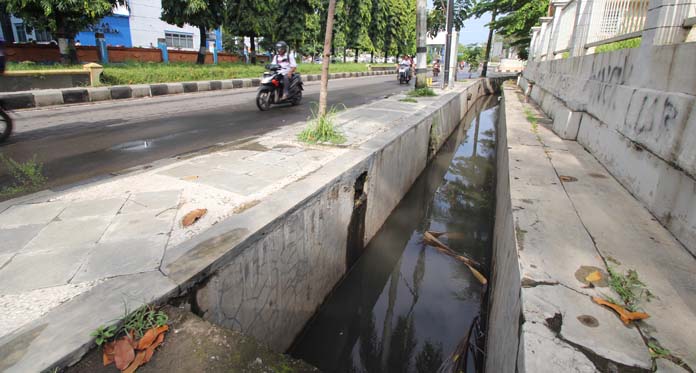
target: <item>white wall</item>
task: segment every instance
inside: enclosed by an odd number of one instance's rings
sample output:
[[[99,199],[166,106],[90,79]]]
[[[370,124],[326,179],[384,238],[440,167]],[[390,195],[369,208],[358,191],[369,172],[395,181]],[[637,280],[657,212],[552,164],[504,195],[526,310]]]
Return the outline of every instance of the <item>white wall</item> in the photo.
[[[132,45],[134,47],[144,47],[157,46],[157,38],[165,38],[165,31],[171,31],[193,34],[193,48],[190,49],[186,48],[181,50],[192,50],[197,51],[200,43],[200,33],[198,28],[188,25],[186,25],[182,28],[166,23],[160,19],[161,13],[161,0],[130,0],[130,22]]]

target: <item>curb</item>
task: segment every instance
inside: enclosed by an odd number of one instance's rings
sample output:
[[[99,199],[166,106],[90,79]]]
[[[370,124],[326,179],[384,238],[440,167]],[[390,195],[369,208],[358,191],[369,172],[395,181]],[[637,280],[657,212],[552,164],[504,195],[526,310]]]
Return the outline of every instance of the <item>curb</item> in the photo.
[[[254,78],[237,79],[167,83],[144,84],[117,86],[55,89],[0,93],[0,100],[6,109],[21,109],[103,101],[148,97],[197,92],[246,88],[259,86],[262,79]],[[360,77],[395,74],[395,71],[371,71],[367,72],[355,72],[329,73],[329,79],[355,78]],[[321,74],[303,75],[304,82],[317,81],[321,80]]]

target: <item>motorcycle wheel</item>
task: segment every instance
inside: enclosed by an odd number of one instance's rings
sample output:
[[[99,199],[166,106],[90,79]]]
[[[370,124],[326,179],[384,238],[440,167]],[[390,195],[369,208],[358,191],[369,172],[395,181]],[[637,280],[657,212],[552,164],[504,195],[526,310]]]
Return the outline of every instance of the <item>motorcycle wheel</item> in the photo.
[[[256,104],[260,111],[266,111],[270,109],[271,103],[271,91],[267,89],[262,89],[264,90],[259,90],[259,91],[256,98]]]
[[[0,143],[5,141],[9,137],[11,133],[13,128],[13,124],[11,119],[9,115],[5,111],[0,109]]]
[[[295,106],[300,104],[302,99],[302,90],[298,90],[297,94],[294,96],[291,102],[291,105]]]

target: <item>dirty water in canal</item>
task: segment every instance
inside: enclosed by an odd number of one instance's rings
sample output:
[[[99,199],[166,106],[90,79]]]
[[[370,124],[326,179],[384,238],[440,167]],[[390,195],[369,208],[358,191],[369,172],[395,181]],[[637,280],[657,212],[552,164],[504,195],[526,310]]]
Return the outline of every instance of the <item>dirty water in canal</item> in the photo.
[[[364,254],[325,302],[289,351],[292,356],[306,361],[327,372],[436,372],[441,369],[472,372],[479,371],[482,365],[482,351],[477,352],[476,341],[482,346],[485,288],[472,274],[465,264],[439,252],[422,241],[425,231],[449,232],[439,237],[440,241],[455,251],[479,262],[482,273],[488,278],[493,237],[495,182],[495,131],[498,114],[498,96],[490,96],[479,100],[415,183],[367,247]]]

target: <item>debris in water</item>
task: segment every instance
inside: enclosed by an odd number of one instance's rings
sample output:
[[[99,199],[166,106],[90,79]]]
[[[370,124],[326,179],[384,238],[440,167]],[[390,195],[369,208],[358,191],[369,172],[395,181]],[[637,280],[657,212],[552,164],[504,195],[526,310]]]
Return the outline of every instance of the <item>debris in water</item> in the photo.
[[[473,267],[476,266],[480,266],[480,264],[472,259],[463,256],[458,254],[446,245],[437,239],[433,233],[427,230],[424,234],[424,241],[432,247],[442,253],[460,261],[466,265],[472,273],[475,278],[483,285],[487,285],[487,280],[485,276]]]
[[[195,223],[207,213],[207,209],[196,209],[186,214],[182,220],[182,224],[185,228],[186,227],[190,226]]]
[[[633,312],[629,311],[622,307],[618,305],[608,301],[602,298],[596,297],[592,297],[592,300],[597,304],[606,306],[610,308],[616,312],[620,317],[624,324],[628,325],[631,321],[638,320],[646,319],[650,317],[647,313],[639,312]]]

